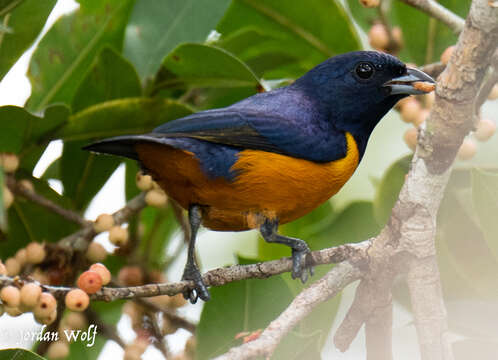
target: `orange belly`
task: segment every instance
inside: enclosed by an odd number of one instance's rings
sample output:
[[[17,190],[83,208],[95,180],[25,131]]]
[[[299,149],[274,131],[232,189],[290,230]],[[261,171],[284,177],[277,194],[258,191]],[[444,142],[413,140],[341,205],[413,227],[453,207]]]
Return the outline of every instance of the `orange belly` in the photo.
[[[277,218],[281,224],[289,222],[306,214],[338,192],[355,170],[359,161],[359,153],[352,135],[346,133],[348,150],[345,158],[327,163],[318,163],[274,153],[255,150],[244,150],[239,153],[239,158],[232,168],[238,173],[233,183],[222,178],[210,179],[205,176],[193,154],[164,145],[149,143],[137,144],[136,149],[141,161],[168,195],[179,203],[183,208],[188,209],[190,204],[198,204],[202,206],[203,225],[214,230],[227,231],[238,231],[259,227],[264,217]]]

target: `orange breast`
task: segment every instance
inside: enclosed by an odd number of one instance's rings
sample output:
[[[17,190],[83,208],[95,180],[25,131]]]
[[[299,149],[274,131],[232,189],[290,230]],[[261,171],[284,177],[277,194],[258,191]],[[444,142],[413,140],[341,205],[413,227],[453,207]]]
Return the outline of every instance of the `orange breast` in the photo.
[[[264,217],[278,218],[281,224],[294,220],[306,214],[335,194],[352,175],[359,162],[359,153],[355,142],[351,134],[346,133],[348,150],[345,158],[327,163],[318,163],[274,153],[255,150],[245,150],[240,152],[238,161],[232,167],[239,173],[233,183],[221,178],[213,180],[206,177],[202,171],[197,159],[191,153],[163,145],[148,143],[135,146],[140,159],[170,197],[176,200],[182,207],[187,208],[191,204],[203,205],[203,225],[214,230],[235,231],[258,227]]]

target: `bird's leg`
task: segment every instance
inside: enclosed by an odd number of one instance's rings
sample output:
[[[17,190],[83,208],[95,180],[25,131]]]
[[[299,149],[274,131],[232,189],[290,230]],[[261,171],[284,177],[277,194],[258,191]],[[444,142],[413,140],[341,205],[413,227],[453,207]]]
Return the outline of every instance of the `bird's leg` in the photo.
[[[277,233],[278,227],[278,220],[265,219],[264,223],[261,225],[260,230],[262,236],[267,242],[271,243],[271,242],[283,244],[291,247],[292,251],[293,268],[292,269],[292,279],[300,278],[303,283],[308,279],[308,274],[306,270],[306,263],[305,265],[306,254],[310,253],[310,250],[306,242],[300,239],[283,236]],[[308,270],[311,277],[313,274],[313,267],[309,267]]]
[[[193,304],[196,303],[198,298],[200,298],[205,301],[210,300],[210,295],[205,284],[202,280],[202,277],[196,264],[195,255],[195,242],[197,234],[202,218],[200,207],[197,205],[191,205],[188,211],[188,215],[190,227],[190,238],[188,250],[187,262],[184,269],[182,280],[192,280],[195,285],[193,289],[186,290],[183,294],[184,298],[188,300]]]

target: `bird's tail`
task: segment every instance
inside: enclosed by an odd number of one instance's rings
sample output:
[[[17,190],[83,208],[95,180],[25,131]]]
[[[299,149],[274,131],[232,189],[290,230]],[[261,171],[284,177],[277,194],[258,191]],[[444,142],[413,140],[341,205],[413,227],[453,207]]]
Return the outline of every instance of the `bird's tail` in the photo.
[[[130,135],[114,137],[102,140],[88,145],[83,147],[83,150],[86,150],[98,153],[108,154],[120,156],[130,158],[135,160],[139,160],[138,154],[135,149],[135,145],[138,143],[149,142],[159,142],[157,138],[151,135],[144,134],[146,135]]]

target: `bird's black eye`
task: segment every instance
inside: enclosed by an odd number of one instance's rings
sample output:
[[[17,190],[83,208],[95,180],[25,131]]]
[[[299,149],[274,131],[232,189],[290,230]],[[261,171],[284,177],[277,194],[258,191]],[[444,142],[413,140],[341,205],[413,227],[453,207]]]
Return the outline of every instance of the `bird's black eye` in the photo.
[[[372,77],[374,73],[374,66],[370,63],[366,62],[362,62],[357,65],[355,70],[356,74],[359,78],[364,80],[368,79]]]

